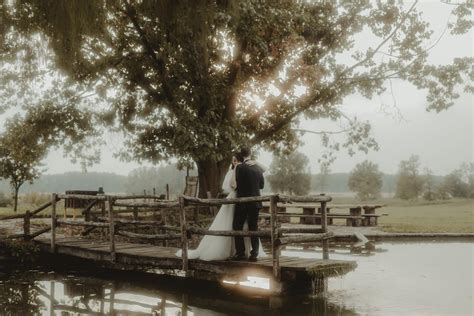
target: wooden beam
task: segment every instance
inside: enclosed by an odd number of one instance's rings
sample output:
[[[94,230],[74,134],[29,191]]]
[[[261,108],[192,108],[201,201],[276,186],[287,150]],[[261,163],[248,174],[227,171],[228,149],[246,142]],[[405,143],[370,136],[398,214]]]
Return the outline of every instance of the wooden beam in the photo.
[[[57,194],[57,197],[61,199],[72,199],[91,200],[97,200],[104,201],[108,199],[108,196],[104,195],[90,195],[70,194]]]
[[[177,208],[179,207],[179,203],[175,201],[169,201],[165,202],[117,202],[113,205],[120,207],[131,207],[150,208],[154,209],[163,208]]]
[[[109,225],[109,229],[110,249],[110,258],[112,262],[115,262],[116,258],[115,247],[115,230],[114,215],[113,208],[114,200],[110,197],[108,197],[108,207]]]
[[[327,233],[308,235],[310,236],[303,235],[299,236],[290,236],[280,237],[276,242],[280,245],[284,245],[294,243],[298,243],[311,242],[320,241],[326,239],[331,238],[335,235],[331,232],[327,232]]]
[[[38,236],[51,230],[51,226],[48,226],[33,233],[28,236],[28,239],[32,239]]]
[[[273,272],[273,275],[276,281],[280,281],[281,275],[280,267],[279,262],[279,258],[280,250],[277,241],[279,235],[278,228],[277,210],[278,196],[271,196],[270,201],[271,226],[271,244]]]
[[[30,222],[31,214],[29,210],[28,209],[25,213],[23,223],[23,229],[25,237],[25,239],[28,239],[28,237],[26,237],[30,235]]]
[[[325,195],[316,195],[300,196],[296,196],[278,195],[280,201],[289,202],[309,203],[314,202],[328,202],[332,201],[332,197]]]
[[[58,219],[57,222],[58,224],[74,226],[93,227],[99,228],[100,227],[109,227],[109,224],[105,223],[89,222],[80,221],[76,220],[72,220]]]
[[[56,248],[56,225],[57,221],[56,214],[56,206],[58,198],[57,194],[53,192],[52,196],[51,207],[52,205],[51,216],[51,252],[55,254]]]
[[[321,202],[321,227],[325,233],[326,231],[327,233],[327,211],[326,202]]]
[[[181,235],[182,260],[182,268],[187,274],[188,268],[188,245],[187,232],[186,215],[184,206],[185,204],[185,200],[184,196],[179,196],[180,213]]]
[[[271,196],[244,197],[240,198],[218,199],[204,199],[193,197],[187,196],[183,196],[185,203],[192,204],[211,206],[219,206],[223,204],[232,204],[250,202],[258,202],[269,201]]]
[[[116,235],[119,235],[127,237],[140,239],[151,240],[166,240],[179,239],[181,238],[181,234],[156,234],[152,235],[148,234],[144,234],[134,233],[120,230],[116,230]]]
[[[219,231],[203,229],[198,227],[189,227],[188,226],[187,231],[193,234],[201,235],[224,236],[229,236],[236,237],[234,236],[250,237],[252,236],[264,238],[271,238],[271,231],[267,230],[268,231],[259,230],[261,231]]]

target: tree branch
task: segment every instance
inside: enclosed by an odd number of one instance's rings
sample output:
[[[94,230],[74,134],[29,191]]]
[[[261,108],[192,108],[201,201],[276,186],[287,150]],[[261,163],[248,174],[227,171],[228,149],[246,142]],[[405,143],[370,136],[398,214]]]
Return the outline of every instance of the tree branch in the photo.
[[[173,101],[173,96],[171,90],[166,82],[166,69],[164,61],[160,58],[156,54],[144,31],[140,25],[137,17],[135,8],[131,6],[129,2],[125,1],[126,8],[125,13],[129,18],[138,34],[143,45],[148,55],[151,59],[162,79],[161,83],[166,99],[171,102]]]
[[[385,38],[372,52],[368,54],[366,58],[358,62],[341,73],[338,77],[341,77],[373,58],[374,55],[393,37],[403,24],[408,17],[409,13],[414,9],[418,2],[418,0],[416,0],[410,8],[406,13],[402,19],[388,37]]]

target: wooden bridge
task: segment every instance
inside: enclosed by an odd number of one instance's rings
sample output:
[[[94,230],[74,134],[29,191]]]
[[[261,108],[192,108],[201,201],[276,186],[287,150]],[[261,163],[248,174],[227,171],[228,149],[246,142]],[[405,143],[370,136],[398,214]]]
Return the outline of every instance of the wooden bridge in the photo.
[[[356,268],[356,262],[329,260],[327,250],[323,255],[321,259],[306,259],[280,256],[281,247],[291,244],[322,240],[327,249],[327,241],[332,235],[327,230],[326,203],[332,200],[329,196],[304,196],[300,197],[276,195],[257,197],[226,199],[201,199],[182,195],[177,201],[156,201],[154,196],[80,195],[52,194],[52,200],[34,211],[19,215],[4,217],[0,219],[24,218],[24,232],[13,237],[31,240],[44,252],[89,260],[97,265],[122,270],[134,270],[159,273],[191,278],[215,281],[230,280],[240,280],[245,276],[258,276],[270,278],[270,290],[271,294],[301,293],[315,292],[315,284],[322,284],[321,280],[333,276],[339,276]],[[206,261],[189,259],[187,251],[190,239],[193,234],[197,235],[232,236],[255,236],[269,240],[271,250],[267,257],[255,262],[229,261]],[[256,231],[213,231],[194,225],[199,219],[199,208],[214,208],[224,204],[233,204],[258,201],[270,203],[270,229],[263,229]],[[321,211],[321,227],[301,228],[281,228],[277,211],[278,201],[320,203]],[[83,210],[84,218],[79,220],[60,219],[56,214],[58,200],[71,198],[89,200],[89,205]],[[50,225],[35,232],[30,231],[30,219],[51,206]],[[59,234],[58,229],[62,226],[78,226],[84,228],[79,236],[66,236]],[[151,211],[160,213],[160,220],[141,220],[138,215],[142,212],[146,214]],[[161,234],[143,234],[136,231],[137,227],[150,227],[159,229]],[[173,213],[179,212],[179,227],[168,225],[167,218]],[[94,230],[103,230],[106,240],[86,238]],[[168,242],[178,242],[180,247],[168,247]],[[118,216],[133,213],[133,219]],[[182,258],[175,255],[178,249],[182,249]],[[93,211],[94,204],[101,206],[99,210]],[[150,244],[152,242],[161,241],[161,246]],[[187,220],[191,214],[194,220]]]

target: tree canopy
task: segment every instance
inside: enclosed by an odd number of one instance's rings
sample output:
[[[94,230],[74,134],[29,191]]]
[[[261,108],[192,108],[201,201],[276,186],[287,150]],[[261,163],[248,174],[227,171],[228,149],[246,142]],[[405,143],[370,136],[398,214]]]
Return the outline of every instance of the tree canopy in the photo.
[[[378,165],[372,162],[365,160],[364,162],[357,164],[350,174],[348,181],[348,186],[351,191],[356,192],[359,199],[364,200],[377,199],[380,195],[382,184],[382,173],[378,170]]]
[[[300,195],[305,195],[310,191],[311,185],[311,177],[308,166],[309,159],[303,154],[298,152],[294,152],[290,154],[285,154],[275,155],[272,163],[270,169],[271,174],[268,178],[271,187],[274,192],[278,192]]]
[[[400,162],[399,167],[396,189],[395,197],[406,200],[413,199],[417,199],[422,192],[424,185],[424,181],[423,176],[420,175],[419,170],[420,164],[419,160],[419,156],[415,155],[411,155],[408,160],[404,160]]]
[[[401,79],[427,91],[427,110],[441,111],[451,106],[461,90],[472,91],[471,81],[474,77],[471,57],[457,58],[449,65],[430,65],[428,59],[433,32],[416,7],[418,0],[408,4],[397,1],[357,1],[337,2],[329,1],[245,0],[239,1],[217,0],[175,1],[157,0],[143,1],[125,0],[4,0],[0,10],[0,56],[3,70],[8,70],[0,82],[7,92],[11,92],[11,79],[26,73],[22,78],[30,78],[40,70],[53,66],[69,82],[73,91],[66,89],[68,100],[75,104],[90,92],[94,92],[97,101],[81,107],[81,111],[90,112],[109,129],[123,133],[125,140],[124,157],[155,162],[175,158],[184,163],[195,162],[198,168],[201,195],[210,190],[215,195],[227,170],[232,150],[242,144],[258,146],[273,151],[293,151],[299,143],[297,128],[301,119],[336,118],[342,116],[337,107],[349,95],[358,93],[368,98],[384,92],[390,80]],[[376,146],[367,122],[354,120],[346,142],[341,145],[351,152],[355,149],[367,150]],[[473,27],[470,18],[473,5],[468,2],[453,7],[453,19],[447,27],[452,34],[461,34]],[[378,39],[378,43],[371,47],[357,45],[361,33]],[[38,42],[49,49],[52,63],[38,68],[49,58],[36,54]],[[72,121],[67,122],[76,129],[85,128]]]

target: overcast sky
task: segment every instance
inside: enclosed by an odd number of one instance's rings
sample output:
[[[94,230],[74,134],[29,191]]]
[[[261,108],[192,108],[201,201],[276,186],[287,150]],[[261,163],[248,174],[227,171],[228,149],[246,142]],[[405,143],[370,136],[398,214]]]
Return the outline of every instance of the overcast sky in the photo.
[[[440,113],[426,111],[425,93],[406,83],[399,81],[393,81],[393,90],[396,102],[396,108],[390,91],[383,95],[369,100],[356,95],[347,98],[342,107],[345,113],[363,120],[369,120],[373,127],[374,135],[380,147],[379,152],[359,153],[352,157],[342,151],[331,167],[332,172],[348,172],[359,162],[368,159],[380,165],[380,170],[386,173],[396,173],[400,160],[406,159],[412,154],[419,155],[423,167],[428,167],[436,174],[444,175],[456,168],[464,161],[473,161],[473,125],[474,117],[472,95],[465,95],[455,101],[455,105],[449,109]],[[430,53],[430,61],[437,64],[450,63],[454,57],[472,56],[473,44],[473,36],[472,31],[467,35],[455,37],[447,33]],[[113,158],[111,153],[120,148],[120,139],[108,137],[108,144],[103,151],[102,162],[89,169],[89,171],[100,171],[126,174],[141,165],[134,163],[124,163]],[[437,0],[421,2],[418,7],[425,15],[435,33],[433,39],[437,38],[443,31],[453,6],[444,4]],[[314,174],[319,170],[318,159],[323,150],[319,135],[307,134],[303,137],[304,144],[299,150],[309,157],[311,170]],[[62,152],[56,151],[51,153],[45,161],[48,174],[80,170],[80,166],[71,164]],[[316,131],[327,130],[339,130],[337,124],[318,121],[309,121],[302,124],[302,128]],[[271,153],[261,152],[259,159],[262,163],[269,165],[272,158]],[[375,46],[377,43],[362,43],[361,44]]]

